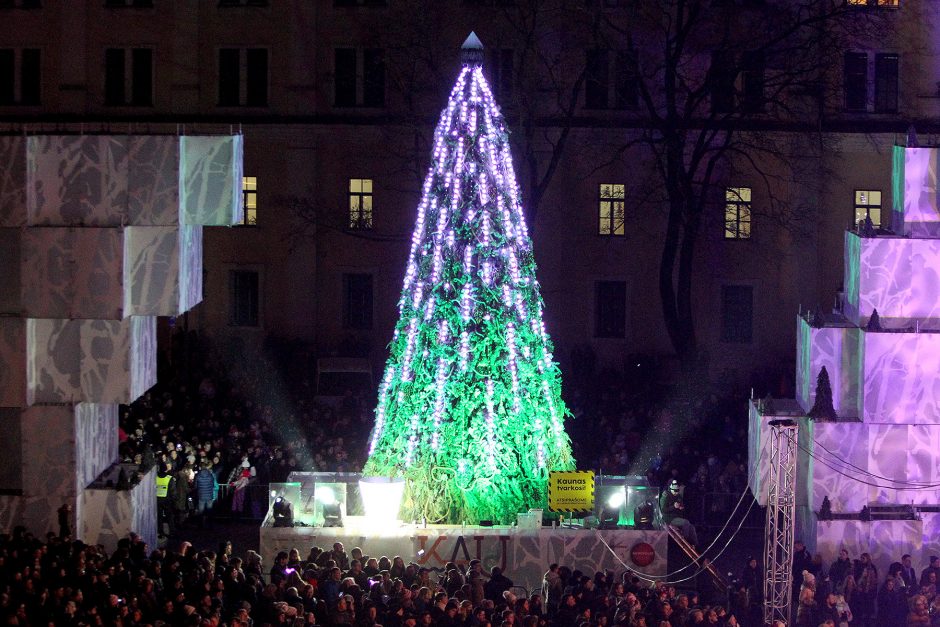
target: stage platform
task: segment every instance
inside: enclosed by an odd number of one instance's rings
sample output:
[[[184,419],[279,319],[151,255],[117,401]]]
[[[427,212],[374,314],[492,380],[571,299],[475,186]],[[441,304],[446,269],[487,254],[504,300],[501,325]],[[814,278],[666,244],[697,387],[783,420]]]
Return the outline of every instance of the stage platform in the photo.
[[[667,532],[661,529],[645,530],[626,528],[601,530],[561,527],[546,527],[434,525],[406,524],[375,526],[363,517],[347,516],[342,527],[273,527],[270,514],[260,529],[260,549],[266,565],[270,565],[278,551],[297,548],[304,558],[314,545],[328,551],[335,542],[342,542],[347,553],[357,546],[369,557],[401,556],[406,563],[414,562],[426,568],[441,569],[448,561],[464,565],[472,559],[481,559],[485,569],[498,565],[515,585],[525,587],[531,593],[540,587],[543,574],[551,563],[556,562],[592,575],[596,570],[607,569],[620,573],[628,567],[641,573],[664,575],[667,571]]]

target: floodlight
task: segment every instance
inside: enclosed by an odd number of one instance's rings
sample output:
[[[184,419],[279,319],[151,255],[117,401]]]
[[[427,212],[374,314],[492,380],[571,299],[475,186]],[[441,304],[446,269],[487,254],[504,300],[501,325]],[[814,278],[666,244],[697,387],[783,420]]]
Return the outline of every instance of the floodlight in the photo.
[[[405,485],[404,479],[395,479],[384,477],[363,477],[359,482],[361,495],[367,519],[371,522],[394,523],[398,518]]]

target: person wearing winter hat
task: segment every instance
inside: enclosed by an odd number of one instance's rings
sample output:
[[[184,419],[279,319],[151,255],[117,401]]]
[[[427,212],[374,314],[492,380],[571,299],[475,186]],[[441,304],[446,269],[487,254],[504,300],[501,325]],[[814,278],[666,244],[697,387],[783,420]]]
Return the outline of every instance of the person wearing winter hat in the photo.
[[[697,536],[695,528],[687,518],[681,489],[677,480],[673,479],[669,485],[668,490],[664,491],[661,497],[661,510],[665,523],[677,528],[685,539],[694,547],[697,543]]]

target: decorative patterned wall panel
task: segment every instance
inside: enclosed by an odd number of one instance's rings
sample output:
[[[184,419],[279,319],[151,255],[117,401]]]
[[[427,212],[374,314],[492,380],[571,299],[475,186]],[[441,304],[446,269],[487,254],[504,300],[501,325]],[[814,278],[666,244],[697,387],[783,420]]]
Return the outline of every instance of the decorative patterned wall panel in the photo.
[[[797,398],[804,411],[810,411],[815,400],[816,382],[821,369],[825,367],[829,376],[833,394],[833,405],[839,417],[857,417],[858,399],[858,368],[859,332],[858,328],[842,327],[813,328],[802,317],[798,317]]]
[[[180,138],[180,174],[181,214],[183,223],[189,225],[216,225],[229,226],[241,222],[243,218],[241,193],[243,138],[239,135],[226,136],[184,136]]]
[[[118,460],[118,404],[79,403],[74,407],[75,426],[76,475],[78,488],[83,488],[87,486],[105,470]]]
[[[911,270],[911,249],[908,240],[893,238],[877,237],[879,238],[860,238],[859,281],[859,310],[857,323],[864,325],[870,316],[873,309],[877,309],[885,325],[893,318],[906,318],[910,304]]]
[[[80,321],[82,401],[97,403],[128,403],[136,399],[132,390],[143,388],[144,392],[155,383],[155,323],[130,317],[121,321],[89,320]]]
[[[14,526],[22,524],[22,513],[25,503],[24,497],[16,496],[0,495],[0,533],[11,533]]]
[[[921,568],[928,565],[926,557],[932,555],[940,555],[940,512],[922,512],[920,515],[923,522],[923,537],[922,554],[917,556],[922,563]],[[914,552],[911,557],[915,557]],[[916,570],[919,574],[920,569]]]
[[[23,488],[25,501],[24,522],[33,533],[40,537],[48,531],[56,531],[56,512],[63,503],[76,503],[78,492],[77,488],[74,408],[70,405],[32,406],[22,411],[23,473]]]
[[[73,294],[69,318],[91,318],[120,320],[123,316],[123,230],[114,228],[84,228],[75,230],[72,267],[74,271],[72,280]]]
[[[36,226],[119,226],[125,221],[128,199],[128,138],[124,136],[70,136],[41,135],[28,137],[27,169],[29,184],[27,188],[28,224]]]
[[[132,316],[130,319],[132,352],[130,358],[130,396],[121,403],[129,403],[134,401],[157,383],[157,355],[156,318],[152,316]]]
[[[181,226],[177,227],[130,227],[126,228],[124,279],[127,289],[124,294],[125,312],[129,315],[146,315],[173,316],[180,315],[202,300],[202,227]]]
[[[0,140],[0,227],[17,227],[26,225],[26,138],[22,136],[2,136]]]
[[[864,383],[862,395],[862,417],[865,422],[901,424],[940,424],[940,337],[940,333],[873,333],[863,332],[862,376]]]
[[[928,528],[921,520],[874,521],[866,522],[855,520],[837,520],[817,522],[817,550],[822,556],[824,563],[831,564],[837,559],[840,548],[846,548],[852,556],[857,556],[863,552],[869,552],[880,574],[886,573],[892,561],[900,561],[901,554],[908,553],[912,555],[915,569],[918,573],[928,563],[925,545],[929,543]]]
[[[157,548],[157,523],[156,476],[156,469],[152,468],[131,491],[132,509],[131,529],[136,533],[152,548]]]
[[[69,318],[74,291],[72,266],[74,243],[73,229],[33,229],[29,228],[24,231],[22,238],[22,260],[20,268],[23,312],[25,316],[39,318]]]
[[[178,314],[187,311],[201,302],[203,295],[203,226],[180,226],[179,249],[180,253],[179,268],[179,296],[177,308]]]
[[[91,544],[103,544],[108,552],[116,550],[118,541],[133,531],[141,536],[152,548],[156,548],[156,513],[155,472],[153,468],[138,484],[128,491],[119,491],[111,489],[86,489],[81,492],[82,514],[80,521],[81,537],[84,542]]]
[[[28,404],[47,403],[75,403],[81,400],[80,353],[80,322],[58,319],[44,319],[30,318],[26,320],[27,374],[27,396]]]
[[[903,222],[903,233],[907,235],[922,236],[933,236],[940,230],[940,209],[938,209],[937,182],[937,158],[938,152],[936,148],[913,148],[898,147],[894,149],[904,151]]]
[[[129,142],[128,211],[128,224],[138,226],[174,226],[179,224],[179,136],[131,136]]]
[[[859,308],[860,270],[859,265],[861,257],[861,239],[857,234],[846,230],[844,238],[844,290],[843,313],[848,319],[857,324],[859,323]]]
[[[23,262],[21,272],[23,287],[23,310],[27,316],[41,318],[89,318],[120,319],[123,315],[123,230],[119,228],[48,228],[26,229],[23,238]]]
[[[885,328],[904,328],[918,324],[923,328],[940,328],[940,241],[933,239],[919,239],[892,237],[862,238],[853,233],[846,233],[845,280],[846,286],[845,315],[855,323],[864,326],[873,310],[877,310]]]
[[[21,277],[19,270],[22,260],[22,251],[21,244],[23,229],[19,228],[6,228],[0,227],[0,268],[4,268],[3,279],[0,283],[0,315],[20,315],[22,311]]]
[[[0,407],[24,407],[27,403],[27,361],[26,322],[23,318],[5,317],[0,317]]]
[[[812,509],[819,512],[824,497],[828,496],[834,512],[857,512],[869,503],[869,493],[865,486],[855,481],[859,473],[868,469],[869,459],[868,425],[856,422],[814,422],[812,426],[814,459],[812,461],[810,474],[813,485]]]
[[[940,476],[935,469],[940,448],[940,425],[870,425],[870,447],[868,468],[871,473],[878,476],[867,481],[886,487],[869,487],[869,501],[886,504],[900,503],[935,504],[940,502],[940,490],[923,490],[919,485],[940,483]],[[901,489],[911,487],[918,489]]]

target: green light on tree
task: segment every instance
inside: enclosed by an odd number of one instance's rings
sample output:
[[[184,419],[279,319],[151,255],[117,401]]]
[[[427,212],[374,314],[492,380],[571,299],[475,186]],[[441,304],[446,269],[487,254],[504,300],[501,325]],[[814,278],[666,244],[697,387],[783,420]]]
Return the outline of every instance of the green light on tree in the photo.
[[[543,303],[535,276],[535,263],[512,164],[506,127],[481,70],[482,47],[473,33],[464,45],[464,65],[436,129],[432,164],[424,184],[389,357],[381,383],[365,476],[404,477],[407,481],[402,512],[404,519],[475,523],[482,519],[510,523],[518,512],[545,505],[548,471],[575,468],[563,420],[570,415],[561,397],[561,378],[543,322]]]

